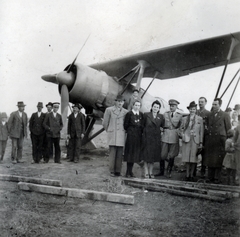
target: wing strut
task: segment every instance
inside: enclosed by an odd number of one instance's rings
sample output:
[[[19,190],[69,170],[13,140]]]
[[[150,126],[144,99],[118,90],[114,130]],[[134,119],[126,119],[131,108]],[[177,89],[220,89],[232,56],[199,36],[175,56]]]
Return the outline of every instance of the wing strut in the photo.
[[[239,72],[240,71],[240,67],[238,70],[229,84],[223,93],[220,98],[222,99],[222,98],[232,83]]]
[[[135,68],[134,74],[133,74],[131,78],[126,85],[120,94],[122,95],[125,91],[129,85],[130,84],[137,73],[139,71],[140,67],[138,64]],[[129,72],[128,76],[130,74]]]
[[[140,71],[138,77],[136,87],[137,90],[140,90],[141,84],[141,83],[145,69],[145,68],[149,66],[149,65],[146,61],[142,60],[139,60],[138,62],[140,67]]]
[[[236,84],[232,94],[228,104],[226,108],[227,109],[230,103],[235,92],[237,87],[240,80],[240,75]]]
[[[127,73],[117,80],[118,82],[125,78],[133,72],[139,69],[139,65],[138,65],[132,69]]]
[[[229,62],[231,58],[232,52],[234,48],[239,42],[232,34],[232,39],[229,51],[225,65],[221,79],[219,83],[219,84],[216,94],[215,98],[219,97],[218,96],[219,91],[221,87],[221,86],[225,73],[226,70]]]
[[[152,80],[149,84],[148,86],[142,95],[141,98],[142,99],[148,90],[155,79],[157,77],[158,73],[159,72],[156,72]]]

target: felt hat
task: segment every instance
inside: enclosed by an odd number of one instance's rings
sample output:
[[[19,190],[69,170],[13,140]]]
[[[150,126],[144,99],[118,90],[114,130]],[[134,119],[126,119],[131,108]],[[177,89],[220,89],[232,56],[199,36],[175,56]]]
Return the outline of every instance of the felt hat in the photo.
[[[19,102],[18,102],[17,106],[19,107],[23,107],[27,105],[23,104],[25,103],[21,101]]]
[[[234,130],[233,129],[229,129],[227,132],[227,136],[229,137],[233,137],[234,135]]]
[[[196,105],[195,101],[192,101],[187,108],[188,109],[195,107],[197,107],[197,103]]]
[[[43,103],[42,102],[38,102],[37,107],[39,107],[43,108]]]
[[[84,108],[83,107],[80,103],[77,103],[73,105],[72,108],[76,107],[80,109]]]
[[[4,112],[1,113],[1,118],[7,118],[7,114]]]
[[[176,105],[181,104],[176,100],[174,99],[170,99],[168,103],[170,104],[168,105]]]
[[[116,101],[125,101],[124,97],[122,95],[118,95],[115,100]]]
[[[52,108],[53,104],[52,102],[48,102],[48,104],[46,104],[46,108],[47,106],[51,106]]]
[[[240,108],[240,104],[236,104],[233,110],[239,110]]]

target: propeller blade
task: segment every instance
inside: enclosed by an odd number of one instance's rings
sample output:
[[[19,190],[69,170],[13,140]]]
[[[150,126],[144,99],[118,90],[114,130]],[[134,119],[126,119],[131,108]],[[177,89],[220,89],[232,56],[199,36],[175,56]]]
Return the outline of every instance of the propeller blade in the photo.
[[[67,74],[69,72],[71,68],[74,64],[79,54],[85,45],[91,34],[89,34],[83,45],[79,51],[77,55],[70,66],[69,67],[67,71]]]
[[[69,96],[69,94],[68,89],[66,85],[62,85],[61,90],[61,111],[63,123],[65,125],[67,120],[68,112]]]
[[[57,74],[51,74],[47,75],[43,75],[41,78],[45,81],[50,82],[57,84],[58,84],[57,77],[56,79]]]

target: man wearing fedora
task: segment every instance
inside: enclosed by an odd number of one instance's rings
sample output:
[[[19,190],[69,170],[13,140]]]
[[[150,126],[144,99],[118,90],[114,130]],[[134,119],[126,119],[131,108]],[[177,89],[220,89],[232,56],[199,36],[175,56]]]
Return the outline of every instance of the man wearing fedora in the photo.
[[[205,108],[207,103],[207,99],[204,97],[200,97],[198,101],[199,109],[196,114],[202,118],[203,120],[204,131],[203,142],[203,146],[201,152],[202,159],[201,164],[201,177],[203,178],[205,175],[206,170],[206,166],[204,165],[205,155],[205,138],[206,132],[207,126],[206,128],[207,119],[210,113],[210,111],[209,111]],[[194,172],[194,176],[196,176],[197,169],[197,165]]]
[[[80,157],[81,141],[84,136],[85,128],[85,116],[79,111],[83,108],[82,107],[79,103],[72,105],[73,111],[69,117],[68,120],[68,129],[67,127],[68,134],[67,136],[69,140],[69,148],[68,153],[69,157],[69,161],[77,163],[79,161]]]
[[[8,129],[7,114],[4,112],[3,111],[0,115],[0,162],[2,161],[5,153],[8,137]]]
[[[165,122],[164,123],[164,129],[162,137],[162,147],[161,154],[159,154],[160,158],[160,173],[156,175],[159,176],[164,175],[165,165],[165,160],[169,162],[168,163],[167,170],[169,179],[171,176],[171,172],[174,165],[174,160],[177,155],[178,155],[179,151],[179,139],[178,130],[181,125],[182,121],[182,115],[176,111],[179,103],[176,99],[172,99],[170,100],[169,101],[170,111],[165,112],[164,115]]]
[[[12,163],[14,164],[18,163],[22,163],[21,158],[22,160],[22,155],[23,141],[25,136],[27,139],[27,126],[28,120],[27,115],[24,111],[26,105],[21,101],[22,102],[18,102],[17,107],[18,105],[18,111],[12,112],[9,119],[8,124],[9,135],[12,140]]]
[[[125,101],[123,96],[119,94],[115,100],[115,105],[111,107],[108,107],[105,111],[103,121],[103,126],[107,133],[108,137],[107,136],[109,148],[109,165],[110,175],[113,176],[120,176],[121,174],[122,162],[123,153],[123,149],[125,142],[125,138],[126,134],[124,128],[124,119],[126,115],[129,111],[123,108],[124,101]]]
[[[220,183],[220,173],[224,157],[226,153],[225,150],[225,142],[227,138],[227,131],[231,128],[231,124],[229,115],[221,110],[222,100],[219,98],[215,98],[212,104],[212,112],[208,115],[207,124],[207,129],[205,138],[205,152],[206,156],[204,161],[204,165],[208,167],[208,177],[210,181],[214,181],[216,183]]]
[[[52,145],[49,151],[48,150],[48,144],[52,143],[51,142],[51,138],[48,136],[47,135],[48,131],[45,130],[44,138],[43,143],[43,154],[44,162],[48,163],[47,162],[53,157],[53,147]],[[52,112],[53,107],[53,103],[52,102],[48,102],[48,104],[46,104],[47,112],[44,114],[46,115]]]
[[[53,145],[55,150],[54,162],[57,163],[61,163],[60,160],[61,153],[60,144],[60,131],[61,131],[63,127],[62,116],[58,113],[57,112],[59,108],[60,103],[56,102],[54,103],[53,104],[53,110],[51,113],[47,114],[46,115],[44,120],[43,125],[47,132],[46,136],[49,138],[47,148],[48,146],[48,154],[50,154],[51,148]],[[46,163],[50,160],[46,159],[45,161]]]
[[[45,114],[43,112],[42,114],[43,104],[42,102],[38,102],[37,106],[37,110],[39,110],[35,113],[33,113],[29,121],[29,129],[31,133],[32,149],[33,162],[35,163],[39,163],[42,157],[42,149],[45,130],[43,126],[43,122],[45,118]]]
[[[233,110],[237,112],[237,115],[240,115],[240,104],[236,104]]]

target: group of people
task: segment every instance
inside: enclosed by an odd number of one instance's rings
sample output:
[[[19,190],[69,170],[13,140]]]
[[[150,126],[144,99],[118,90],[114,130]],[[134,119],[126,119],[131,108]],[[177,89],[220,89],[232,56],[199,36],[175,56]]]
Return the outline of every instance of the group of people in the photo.
[[[122,158],[127,162],[126,177],[134,177],[133,170],[134,163],[144,164],[144,178],[154,178],[154,176],[163,176],[165,172],[165,164],[167,161],[167,176],[171,178],[171,173],[174,166],[174,158],[179,155],[180,145],[180,138],[182,145],[182,162],[186,163],[186,180],[193,181],[196,174],[196,165],[198,161],[198,156],[200,153],[202,158],[201,171],[201,176],[205,176],[206,170],[208,166],[208,178],[212,181],[219,183],[221,176],[221,170],[224,164],[228,174],[233,180],[237,180],[240,173],[240,127],[239,123],[240,115],[240,104],[236,105],[234,109],[233,118],[231,119],[229,113],[221,111],[222,100],[219,98],[214,99],[211,112],[205,109],[208,100],[204,97],[199,98],[198,105],[193,101],[188,105],[189,114],[184,115],[177,111],[179,103],[175,98],[168,101],[170,110],[160,115],[161,103],[157,100],[153,101],[149,112],[144,113],[140,112],[141,106],[141,101],[138,96],[138,91],[134,90],[132,98],[126,103],[122,95],[117,96],[114,106],[106,108],[103,120],[103,126],[106,131],[108,136],[109,154],[109,168],[111,176],[120,176],[122,167]],[[54,158],[54,163],[61,163],[60,134],[63,127],[62,117],[58,112],[60,103],[50,103],[46,104],[47,112],[43,114],[43,102],[37,103],[37,112],[33,113],[29,120],[29,127],[32,144],[32,151],[33,163],[39,163],[43,158],[43,162],[48,163],[50,158]],[[27,134],[28,119],[27,115],[24,111],[26,105],[22,102],[17,102],[18,111],[12,112],[8,120],[5,112],[1,113],[0,134],[0,163],[3,159],[8,138],[9,136],[12,141],[12,150],[11,155],[13,164],[22,163],[22,155],[23,141]],[[81,112],[82,106],[79,104],[74,104],[72,114],[68,117],[67,138],[69,141],[67,155],[68,161],[78,163],[80,156],[80,152],[82,140],[85,132],[85,116]],[[154,162],[159,162],[159,172],[156,174],[153,173]]]
[[[166,162],[168,163],[167,168],[167,176],[171,178],[171,173],[174,166],[174,158],[179,155],[180,144],[180,138],[182,145],[182,162],[186,163],[186,181],[193,181],[196,174],[196,166],[198,161],[198,157],[201,153],[202,160],[201,171],[201,176],[205,176],[207,166],[208,168],[208,179],[218,184],[221,180],[221,170],[225,160],[230,153],[235,166],[236,171],[240,165],[240,158],[239,153],[240,143],[239,132],[240,126],[238,122],[234,132],[229,113],[221,111],[222,100],[219,98],[214,99],[211,112],[205,109],[208,100],[204,97],[199,98],[198,105],[193,101],[188,105],[189,114],[185,115],[177,111],[179,102],[173,99],[169,100],[169,104],[170,110],[161,115],[159,112],[162,104],[157,100],[152,103],[150,112],[144,113],[140,112],[141,104],[141,100],[137,98],[134,90],[134,98],[128,105],[128,110],[124,108],[125,98],[121,95],[117,96],[114,106],[108,107],[105,111],[103,121],[103,126],[108,135],[108,144],[110,149],[109,156],[109,170],[111,176],[121,176],[122,156],[124,153],[123,160],[127,162],[126,177],[134,177],[133,170],[134,163],[144,163],[144,178],[151,178],[164,175]],[[155,174],[153,172],[154,162],[159,162],[159,173]],[[238,121],[240,118],[240,105],[236,105],[234,110],[238,115]],[[224,146],[226,142],[231,144],[231,150]],[[227,137],[231,134],[232,138],[231,143]],[[131,102],[131,110],[129,104]],[[225,168],[230,169],[226,165]],[[196,108],[199,104],[199,109]]]
[[[32,114],[29,120],[29,128],[32,145],[32,157],[33,159],[32,163],[39,163],[42,159],[44,163],[48,163],[51,158],[54,158],[54,163],[61,163],[61,152],[60,143],[61,131],[63,127],[62,115],[58,113],[60,103],[56,102],[46,104],[47,112],[43,114],[43,103],[38,101],[37,108],[37,112]],[[24,111],[26,106],[22,101],[17,103],[18,110],[11,113],[8,121],[6,112],[1,113],[0,134],[0,152],[1,156],[0,160],[2,162],[4,155],[8,138],[9,136],[12,141],[12,150],[11,155],[13,164],[22,163],[22,151],[24,138],[27,138],[28,134],[27,133],[28,119],[27,115]],[[72,105],[73,111],[68,120],[67,137],[69,139],[68,156],[69,161],[74,162],[78,162],[80,155],[81,141],[84,135],[85,129],[85,116],[80,111],[82,107],[79,103]]]

